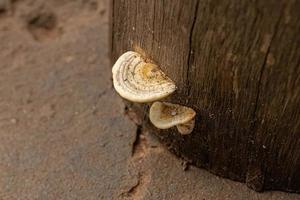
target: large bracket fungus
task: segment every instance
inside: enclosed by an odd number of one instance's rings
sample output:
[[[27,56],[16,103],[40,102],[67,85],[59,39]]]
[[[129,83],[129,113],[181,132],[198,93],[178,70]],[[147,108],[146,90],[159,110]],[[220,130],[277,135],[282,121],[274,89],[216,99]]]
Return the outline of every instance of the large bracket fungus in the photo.
[[[173,93],[176,89],[175,83],[168,77],[164,73],[158,66],[145,60],[140,54],[132,51],[128,51],[120,56],[112,68],[113,80],[113,84],[115,89],[119,95],[128,100],[133,102],[142,103],[153,102],[149,112],[149,116],[150,120],[154,126],[160,129],[167,129],[176,126],[179,132],[183,135],[190,134],[194,128],[196,112],[192,109],[181,105],[164,102],[154,102],[155,101],[162,99]]]
[[[175,91],[176,87],[175,83],[162,72],[156,64],[146,62],[144,58],[139,54],[133,51],[129,51],[120,56],[120,57],[114,65],[112,69],[114,87],[119,94],[124,98],[130,101],[135,102],[141,103],[152,102],[163,98],[169,95]]]

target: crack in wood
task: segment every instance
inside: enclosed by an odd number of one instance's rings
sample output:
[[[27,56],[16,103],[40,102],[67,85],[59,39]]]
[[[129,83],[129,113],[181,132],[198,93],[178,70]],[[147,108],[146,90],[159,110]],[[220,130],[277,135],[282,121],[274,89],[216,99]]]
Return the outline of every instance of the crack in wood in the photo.
[[[199,0],[197,0],[195,9],[193,19],[192,25],[190,30],[189,43],[188,55],[187,64],[187,72],[186,76],[187,86],[187,95],[189,99],[190,97],[190,90],[191,88],[189,78],[190,68],[192,64],[193,60],[192,54],[193,56],[193,53],[194,55],[192,46],[194,31],[195,25],[197,20],[197,16],[199,5]]]
[[[248,152],[248,166],[246,178],[246,182],[248,186],[249,187],[257,191],[262,191],[264,186],[265,172],[265,171],[262,166],[256,166],[255,161],[256,163],[255,158],[257,158],[257,155],[255,147],[255,136],[257,132],[257,116],[256,118],[257,113],[260,94],[261,93],[262,79],[267,64],[267,60],[270,53],[271,46],[275,36],[276,36],[278,30],[279,24],[282,18],[282,10],[274,27],[274,31],[269,42],[268,43],[268,48],[264,47],[266,50],[264,59],[260,72],[257,87],[257,92],[255,100],[254,110],[252,116],[252,122],[250,130],[252,130],[252,134],[249,134],[248,145],[250,146],[250,150]],[[253,174],[252,171],[256,171]],[[253,164],[254,161],[254,166]],[[255,170],[252,169],[254,168]]]

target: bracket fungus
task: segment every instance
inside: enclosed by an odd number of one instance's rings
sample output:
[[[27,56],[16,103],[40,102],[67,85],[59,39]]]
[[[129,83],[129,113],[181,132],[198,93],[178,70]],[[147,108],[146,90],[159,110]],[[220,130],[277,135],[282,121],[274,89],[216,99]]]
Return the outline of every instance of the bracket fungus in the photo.
[[[160,129],[167,129],[176,126],[178,131],[183,135],[185,135],[190,134],[193,130],[195,124],[195,120],[196,112],[191,108],[175,104],[164,102],[154,102],[150,108],[149,115],[150,120],[154,126]]]
[[[119,95],[128,100],[134,102],[142,103],[151,102],[161,99],[171,94],[176,90],[176,86],[174,82],[164,74],[158,66],[152,63],[147,62],[141,55],[137,53],[132,51],[128,51],[119,57],[112,69],[113,79],[113,84],[115,89],[119,94]]]

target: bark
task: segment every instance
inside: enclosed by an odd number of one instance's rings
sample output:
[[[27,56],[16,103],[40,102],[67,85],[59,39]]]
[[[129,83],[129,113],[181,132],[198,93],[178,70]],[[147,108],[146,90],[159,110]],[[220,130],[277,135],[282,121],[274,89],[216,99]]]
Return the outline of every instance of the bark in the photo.
[[[226,1],[214,0],[192,0],[188,1],[180,0],[155,0],[151,1],[143,0],[113,0],[112,5],[112,56],[114,61],[125,51],[134,50],[144,54],[156,62],[170,78],[176,82],[178,89],[167,101],[184,105],[194,108],[197,112],[196,126],[192,134],[183,137],[174,129],[163,131],[156,129],[145,119],[145,124],[150,127],[173,152],[200,167],[204,167],[215,174],[235,180],[246,182],[249,187],[258,191],[266,189],[275,189],[300,192],[300,7],[300,1],[294,0],[279,1],[275,0],[251,1],[230,0]],[[143,116],[147,116],[148,109],[138,109]]]

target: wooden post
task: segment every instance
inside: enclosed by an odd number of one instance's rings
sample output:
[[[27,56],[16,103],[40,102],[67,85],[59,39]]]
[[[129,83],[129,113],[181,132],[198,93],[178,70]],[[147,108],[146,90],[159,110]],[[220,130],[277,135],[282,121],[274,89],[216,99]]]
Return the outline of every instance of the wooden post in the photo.
[[[224,1],[214,0],[113,0],[112,11],[112,53],[114,62],[122,53],[128,50],[134,50],[143,52],[163,69],[167,75],[175,81],[179,89],[167,101],[184,105],[194,108],[198,112],[195,130],[191,135],[183,136],[177,133],[176,129],[161,131],[152,127],[161,139],[172,151],[198,166],[203,167],[215,174],[235,180],[246,182],[249,187],[258,191],[266,189],[275,189],[300,192],[300,1],[294,0],[277,0],[251,1],[229,0]],[[145,116],[149,111],[145,109]]]

